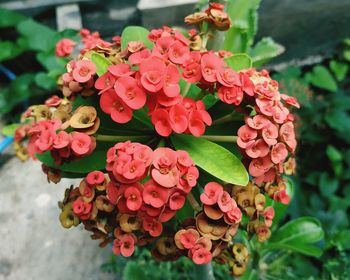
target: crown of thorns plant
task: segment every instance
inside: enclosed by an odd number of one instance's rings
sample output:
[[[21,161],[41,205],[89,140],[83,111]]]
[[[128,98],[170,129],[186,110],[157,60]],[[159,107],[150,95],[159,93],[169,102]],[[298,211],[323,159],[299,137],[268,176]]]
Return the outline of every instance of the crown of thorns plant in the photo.
[[[58,204],[62,211],[59,218],[65,229],[82,224],[102,246],[112,243],[114,254],[128,257],[133,254],[135,246],[150,248],[156,260],[173,260],[185,255],[197,264],[207,264],[213,259],[231,265],[233,274],[240,275],[245,271],[249,256],[248,251],[236,235],[237,231],[244,231],[251,237],[255,234],[261,243],[269,238],[275,212],[271,200],[286,204],[290,203],[283,174],[291,175],[294,171],[296,143],[291,106],[300,107],[294,98],[280,93],[278,83],[270,78],[268,70],[259,71],[241,64],[246,55],[206,49],[206,45],[215,30],[226,31],[230,26],[230,21],[221,4],[211,3],[207,10],[187,16],[185,22],[199,26],[199,31],[193,29],[183,32],[166,26],[149,31],[140,27],[127,27],[121,36],[112,37],[112,42],[103,41],[98,34],[84,29],[80,31],[80,43],[64,38],[57,43],[56,52],[57,57],[68,57],[67,70],[58,81],[63,97],[53,96],[42,105],[31,106],[23,115],[22,122],[15,135],[17,155],[23,159],[28,156],[39,159],[49,181],[58,182],[61,177],[82,178],[79,186],[67,188],[63,201]]]

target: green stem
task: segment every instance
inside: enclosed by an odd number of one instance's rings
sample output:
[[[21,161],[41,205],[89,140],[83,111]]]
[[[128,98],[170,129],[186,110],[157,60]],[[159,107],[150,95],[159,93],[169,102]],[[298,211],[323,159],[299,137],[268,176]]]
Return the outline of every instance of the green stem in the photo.
[[[224,116],[218,119],[214,120],[212,124],[215,125],[227,123],[235,120],[242,120],[242,116],[233,114],[234,113],[230,113],[230,114]]]
[[[140,141],[147,140],[151,138],[151,136],[132,136],[134,135],[126,136],[110,135],[106,135],[100,134],[101,135],[96,135],[95,137],[97,141],[106,142],[116,142],[129,141],[127,140],[134,141]]]
[[[219,135],[203,135],[199,137],[210,141],[217,142],[235,143],[236,143],[237,139],[237,136],[233,136]]]
[[[214,274],[213,271],[212,263],[208,263],[210,264],[200,265],[195,265],[194,269],[195,275],[194,274],[194,279],[201,280],[215,280]]]
[[[198,92],[200,93],[196,96],[195,100],[202,100],[204,96],[205,96],[210,93],[207,91],[202,90],[201,92]]]
[[[181,94],[184,98],[189,92],[190,86],[191,88],[191,83],[188,83],[188,81],[183,89],[182,88]]]
[[[201,211],[202,209],[201,207],[195,198],[192,193],[190,193],[187,195],[187,199],[191,206],[194,210],[196,213]]]

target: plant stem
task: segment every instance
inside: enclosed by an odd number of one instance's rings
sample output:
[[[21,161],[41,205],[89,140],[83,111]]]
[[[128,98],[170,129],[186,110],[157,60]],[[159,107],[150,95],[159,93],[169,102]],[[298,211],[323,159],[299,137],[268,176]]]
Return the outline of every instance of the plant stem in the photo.
[[[187,82],[184,88],[182,89],[181,94],[184,98],[188,93],[191,86],[191,85],[192,84]]]
[[[109,135],[104,135],[100,134],[95,137],[97,141],[106,142],[119,142],[131,140],[132,141],[138,141],[147,140],[151,138],[151,136],[137,136],[133,135],[129,136]]]
[[[214,274],[213,271],[212,263],[208,263],[210,264],[200,265],[195,265],[195,275],[194,279],[203,280],[215,280]]]
[[[192,193],[190,193],[187,195],[187,199],[191,206],[195,211],[196,212],[197,212],[201,211],[201,207],[195,198]]]
[[[210,141],[217,142],[235,143],[236,143],[237,139],[237,136],[216,135],[203,135],[199,137]]]
[[[224,116],[218,119],[214,120],[212,124],[214,125],[226,123],[234,120],[241,120],[242,118],[241,116],[235,115],[232,113],[229,114]]]

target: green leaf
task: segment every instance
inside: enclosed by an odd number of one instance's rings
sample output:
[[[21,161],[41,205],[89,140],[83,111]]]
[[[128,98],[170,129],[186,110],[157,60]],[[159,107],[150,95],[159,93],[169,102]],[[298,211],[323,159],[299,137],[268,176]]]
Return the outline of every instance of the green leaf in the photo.
[[[38,154],[36,155],[39,160],[49,166],[60,170],[65,172],[74,173],[81,173],[85,174],[92,171],[97,170],[101,170],[105,169],[106,163],[106,155],[107,151],[114,143],[108,143],[110,144],[105,143],[97,142],[97,146],[93,153],[81,159],[77,160],[67,163],[65,163],[59,166],[55,165],[54,160],[51,156],[49,151],[42,154]]]
[[[325,120],[328,125],[332,128],[340,132],[345,133],[349,132],[350,130],[350,118],[349,114],[345,111],[339,110],[338,108],[334,108],[334,109],[326,113]]]
[[[0,9],[0,28],[11,27],[17,25],[17,24],[25,19],[26,19],[26,17],[20,14],[13,11],[1,8]]]
[[[133,113],[133,117],[137,120],[139,121],[149,128],[153,129],[154,127],[151,122],[151,120],[150,116],[146,113],[145,109],[138,109],[140,110],[135,110]]]
[[[153,44],[148,38],[149,31],[146,28],[138,26],[127,26],[123,31],[121,37],[121,47],[122,49],[126,49],[129,41],[140,41],[144,42],[145,46],[150,49],[152,49],[153,45]]]
[[[45,72],[40,72],[36,74],[34,80],[37,86],[47,90],[51,90],[56,88],[56,80],[51,77]]]
[[[329,175],[328,173],[324,172],[323,172],[320,177],[319,180],[319,187],[321,192],[323,196],[327,198],[328,197],[335,193],[339,186],[339,181],[335,178]]]
[[[184,206],[176,212],[176,218],[181,222],[190,217],[194,217],[194,211],[192,207],[188,201],[189,200],[186,200]]]
[[[243,0],[237,0],[233,1],[230,1],[228,6],[227,11],[231,20],[231,25],[230,30],[226,31],[223,49],[236,53],[243,52],[247,52],[248,48],[253,44],[253,40],[257,30],[257,16],[258,18],[257,10],[260,4],[260,0],[253,0],[249,1]]]
[[[19,124],[12,124],[4,126],[2,130],[2,134],[6,136],[10,136],[13,137],[15,133],[15,131],[19,126]]]
[[[328,157],[332,162],[341,161],[343,157],[341,153],[337,148],[332,145],[328,145],[326,149],[326,153]]]
[[[260,40],[252,49],[249,53],[252,58],[254,67],[258,67],[268,62],[275,57],[276,57],[284,52],[285,50],[283,46],[273,41],[273,39],[269,37],[265,37]]]
[[[187,151],[197,166],[201,168],[210,174],[223,181],[228,183],[245,186],[248,183],[249,177],[247,172],[240,160],[228,150],[219,145],[204,139],[190,135],[176,135],[171,136],[172,142],[176,149],[179,149]]]
[[[134,280],[139,279],[146,280],[150,280],[150,277],[148,277],[143,266],[140,266],[137,262],[131,261],[127,262],[127,263],[123,273],[123,279],[126,280]]]
[[[314,244],[322,239],[324,235],[324,233],[320,223],[316,218],[310,217],[301,217],[287,223],[274,233],[268,243],[264,246],[264,250],[277,249],[285,249],[295,251],[307,255],[318,257],[322,255],[322,250]]]
[[[243,280],[259,280],[259,276],[257,270],[255,269],[249,269],[238,279]]]
[[[0,62],[2,61],[9,60],[16,57],[17,56],[22,53],[24,49],[13,42],[9,41],[0,41]]]
[[[51,71],[55,69],[59,70],[62,73],[66,72],[65,71],[65,66],[67,62],[66,59],[58,57],[57,57],[51,52],[45,53],[47,52],[41,52],[36,55],[37,60],[41,63],[40,64],[48,71]]]
[[[344,77],[345,79],[349,67],[347,64],[343,63],[333,60],[331,60],[330,63],[330,68],[334,74],[337,80],[340,81],[344,80]]]
[[[252,60],[247,54],[243,53],[238,53],[224,59],[224,60],[228,65],[231,68],[236,71],[238,71],[251,68],[252,66]]]
[[[317,87],[328,90],[333,92],[337,91],[337,84],[330,72],[327,68],[321,65],[316,65],[312,70],[312,72],[306,74],[305,78],[312,84]]]
[[[100,76],[107,72],[108,66],[110,66],[112,64],[111,61],[106,58],[102,55],[95,52],[94,51],[91,55],[91,59],[92,61],[96,66],[96,72],[98,76]]]
[[[44,51],[46,52],[54,49],[56,43],[58,39],[58,33],[52,29],[35,21],[31,19],[26,20],[22,21],[17,25],[17,31],[22,35],[28,40],[28,46],[33,50],[40,51]]]

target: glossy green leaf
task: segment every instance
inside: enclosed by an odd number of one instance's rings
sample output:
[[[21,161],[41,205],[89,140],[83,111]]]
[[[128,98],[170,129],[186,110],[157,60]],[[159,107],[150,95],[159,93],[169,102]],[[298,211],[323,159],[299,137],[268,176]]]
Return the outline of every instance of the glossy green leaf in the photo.
[[[61,73],[64,73],[65,71],[65,66],[67,62],[66,59],[58,57],[55,56],[53,52],[47,52],[49,53],[43,52],[39,52],[36,56],[37,59],[43,67],[45,67],[46,70],[51,71],[54,69],[57,69],[61,71]]]
[[[251,68],[252,66],[252,60],[247,54],[243,53],[238,53],[224,59],[224,60],[228,65],[231,68],[236,71],[238,71]]]
[[[16,57],[17,56],[23,52],[23,48],[11,41],[0,41],[0,62],[2,61],[9,60]]]
[[[335,147],[332,145],[328,145],[326,149],[326,153],[328,157],[332,162],[341,161],[343,157],[342,153]]]
[[[275,57],[283,53],[285,49],[282,45],[276,43],[273,39],[269,37],[265,37],[255,44],[251,51],[249,53],[252,58],[254,67],[258,67],[268,62]]]
[[[40,72],[36,74],[34,80],[37,86],[47,90],[52,90],[56,88],[57,84],[56,85],[56,80],[48,75],[49,74],[44,72]]]
[[[10,136],[13,137],[15,133],[15,130],[18,128],[19,124],[9,124],[11,125],[7,125],[2,128],[2,134],[6,136]]]
[[[321,65],[316,65],[312,70],[312,72],[306,74],[305,77],[310,83],[317,87],[328,90],[333,92],[337,91],[337,84],[335,80],[328,69],[325,67]]]
[[[148,48],[152,49],[153,45],[153,44],[148,38],[149,31],[146,28],[138,26],[127,26],[123,31],[121,37],[121,45],[122,49],[126,49],[129,41],[140,41],[144,42],[145,46]]]
[[[340,110],[337,108],[333,108],[333,109],[327,112],[325,116],[325,120],[328,125],[332,128],[338,131],[343,133],[347,133],[350,132],[350,115],[346,111]]]
[[[339,186],[339,181],[334,177],[330,175],[326,172],[323,172],[320,177],[319,180],[319,187],[321,192],[324,197],[328,197],[335,193],[337,190]]]
[[[107,72],[108,66],[110,66],[112,64],[111,61],[106,58],[102,55],[95,52],[94,51],[91,55],[91,59],[92,61],[96,66],[96,72],[98,76],[100,76]]]
[[[347,65],[349,64],[342,63],[335,60],[331,60],[330,63],[330,68],[334,74],[337,80],[340,81],[344,80],[348,71],[349,66]]]
[[[171,136],[172,142],[176,149],[179,149],[187,151],[197,166],[219,179],[225,182],[244,186],[248,183],[249,177],[247,172],[240,160],[236,156],[226,149],[219,145],[207,140],[189,135],[176,135]]]
[[[320,223],[316,218],[310,217],[303,217],[296,219],[289,222],[280,228],[278,231],[274,232],[271,238],[268,243],[264,246],[263,250],[279,249],[283,249],[295,251],[307,255],[318,257],[322,254],[322,250],[314,244],[322,239],[324,235],[324,233]]]

